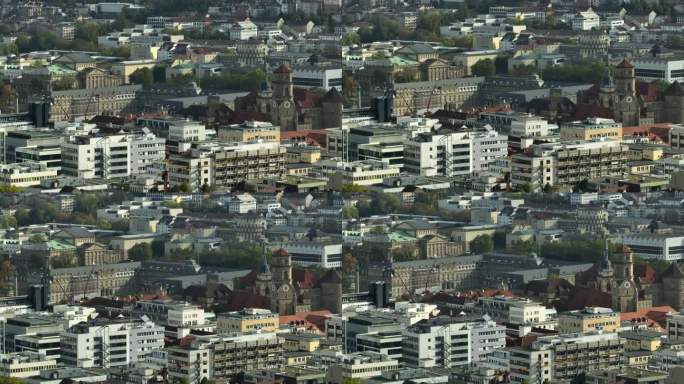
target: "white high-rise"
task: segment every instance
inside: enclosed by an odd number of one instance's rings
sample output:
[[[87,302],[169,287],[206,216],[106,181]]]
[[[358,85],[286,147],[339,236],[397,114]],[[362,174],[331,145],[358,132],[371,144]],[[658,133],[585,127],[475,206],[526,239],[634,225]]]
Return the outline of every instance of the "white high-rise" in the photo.
[[[66,175],[85,179],[96,178],[110,179],[125,178],[133,174],[145,173],[150,166],[164,161],[165,155],[165,138],[157,138],[154,134],[147,132],[136,134],[120,134],[104,136],[71,136],[62,143],[62,172]]]

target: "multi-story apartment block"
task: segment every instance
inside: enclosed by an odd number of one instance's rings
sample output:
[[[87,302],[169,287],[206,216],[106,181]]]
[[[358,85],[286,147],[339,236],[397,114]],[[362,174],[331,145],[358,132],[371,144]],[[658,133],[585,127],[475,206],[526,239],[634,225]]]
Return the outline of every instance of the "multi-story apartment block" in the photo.
[[[586,179],[608,176],[622,175],[626,168],[629,152],[629,148],[618,141],[609,140],[607,141],[594,141],[571,143],[554,143],[535,145],[532,153],[524,153],[513,155],[511,159],[511,181],[514,186],[530,185],[533,190],[538,190],[547,185],[574,185]]]
[[[259,330],[263,332],[277,332],[279,329],[279,314],[271,312],[270,310],[254,308],[245,308],[244,310],[225,313],[217,315],[217,332],[224,334],[239,332],[249,332]]]
[[[402,362],[409,366],[419,368],[427,368],[438,367],[449,368],[461,365],[468,365],[474,362],[483,361],[488,353],[496,349],[505,347],[506,331],[505,326],[499,325],[487,317],[481,318],[464,316],[459,318],[448,317],[444,316],[420,322],[403,330],[402,355]]]
[[[620,330],[620,314],[609,308],[591,307],[583,310],[579,310],[560,313],[558,316],[558,331],[561,333],[584,333],[593,331],[616,332]]]
[[[616,122],[612,119],[593,117],[581,121],[577,121],[561,124],[560,129],[560,134],[561,140],[571,141],[578,140],[585,141],[596,140],[605,138],[615,140],[622,140],[622,123]]]
[[[194,191],[198,190],[203,186],[232,187],[240,182],[271,177],[278,177],[284,174],[286,149],[276,142],[252,142],[250,143],[214,144],[199,145],[186,154],[171,155],[169,163],[169,181],[172,187],[185,183]]]
[[[427,176],[446,176],[469,175],[473,173],[487,170],[489,164],[499,158],[507,156],[508,152],[508,140],[506,136],[500,134],[493,130],[477,131],[450,131],[445,130],[432,134],[419,134],[406,141],[404,150],[405,158],[405,170],[411,173]]]
[[[274,333],[264,332],[260,333],[245,333],[228,336],[198,336],[187,345],[168,347],[168,361],[169,379],[173,381],[185,379],[189,382],[198,382],[205,378],[210,379],[230,379],[243,372],[264,369],[280,369],[283,364],[283,338]]]

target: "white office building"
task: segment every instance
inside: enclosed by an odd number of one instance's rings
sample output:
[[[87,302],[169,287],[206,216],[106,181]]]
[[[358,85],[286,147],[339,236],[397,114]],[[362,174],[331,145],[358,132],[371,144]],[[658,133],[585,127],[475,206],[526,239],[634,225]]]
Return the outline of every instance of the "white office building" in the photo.
[[[410,173],[426,176],[448,176],[469,175],[475,172],[487,170],[489,164],[499,158],[506,157],[508,153],[508,138],[491,129],[490,130],[444,131],[432,134],[419,134],[406,141],[404,149],[405,153],[405,170]]]
[[[650,82],[656,80],[664,81],[671,83],[675,81],[684,82],[684,59],[677,58],[642,57],[644,58],[635,58],[632,62],[635,68],[635,75],[637,79]]]
[[[575,16],[572,21],[572,29],[576,31],[586,31],[600,28],[600,19],[599,15],[590,8],[585,11],[578,12]]]
[[[127,366],[131,363],[143,360],[152,351],[164,348],[164,328],[149,321],[134,322],[126,321],[119,322],[115,321],[96,321],[91,323],[82,323],[75,325],[64,332],[62,339],[62,351],[61,358],[65,365],[83,368],[108,368],[118,366]]]
[[[257,25],[248,18],[243,21],[237,22],[230,26],[229,31],[229,35],[232,40],[248,40],[252,38],[256,38],[258,35],[258,29]]]
[[[303,64],[301,65],[297,65],[292,68],[292,78],[294,87],[307,88],[319,88],[327,91],[335,87],[338,91],[342,91],[342,68],[326,64]]]
[[[488,317],[480,318],[464,316],[460,318],[453,318],[444,316],[420,322],[402,331],[404,337],[402,346],[403,354],[403,360],[409,367],[424,368],[440,367],[449,368],[485,360],[486,355],[497,349],[505,348],[506,331],[505,326],[499,325]]]
[[[684,236],[679,236],[668,234],[644,233],[636,234],[625,234],[620,237],[620,241],[631,249],[634,255],[647,259],[655,259],[669,262],[679,260],[684,258]]]
[[[291,257],[294,263],[311,266],[318,266],[329,269],[342,267],[342,243],[309,241],[300,241],[298,242],[286,242],[278,244],[276,248],[281,248],[286,250]]]
[[[547,120],[541,117],[535,115],[522,113],[514,115],[514,116],[510,122],[510,130],[508,143],[511,148],[518,149],[525,149],[531,146],[534,142],[534,140],[539,138],[549,136],[549,125]]]
[[[120,134],[105,136],[71,136],[62,143],[62,173],[66,175],[86,179],[96,178],[111,179],[128,177],[133,174],[145,173],[147,169],[164,161],[165,157],[165,139],[156,137],[153,133],[145,132],[141,134]]]

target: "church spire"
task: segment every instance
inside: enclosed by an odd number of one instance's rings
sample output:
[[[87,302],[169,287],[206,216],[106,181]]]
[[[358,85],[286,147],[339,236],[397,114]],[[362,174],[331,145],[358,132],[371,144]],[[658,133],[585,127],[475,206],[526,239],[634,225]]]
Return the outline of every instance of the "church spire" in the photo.
[[[601,273],[605,275],[612,274],[613,272],[612,264],[609,257],[609,243],[607,237],[604,241],[604,246],[603,259],[600,265],[600,269]]]

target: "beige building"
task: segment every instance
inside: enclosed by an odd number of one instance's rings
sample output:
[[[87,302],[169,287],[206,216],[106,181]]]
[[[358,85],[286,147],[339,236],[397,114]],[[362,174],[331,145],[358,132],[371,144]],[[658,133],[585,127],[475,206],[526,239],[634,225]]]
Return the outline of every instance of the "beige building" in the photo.
[[[395,83],[394,88],[395,94],[393,104],[393,112],[396,116],[413,115],[429,110],[433,110],[446,108],[450,110],[455,110],[468,103],[473,96],[479,89],[480,85],[483,81],[483,77],[469,77],[467,78],[456,78],[437,81],[425,81],[402,83]]]
[[[239,332],[242,333],[255,331],[259,330],[263,332],[277,332],[279,329],[279,314],[266,309],[250,308],[246,308],[242,310],[217,315],[217,332],[221,334],[227,334]]]
[[[0,166],[0,184],[16,187],[28,187],[40,185],[41,181],[46,180],[55,179],[57,176],[57,170],[53,168],[49,168],[44,164],[38,163],[22,162],[24,163],[6,164]]]
[[[155,60],[127,60],[129,61],[124,61],[113,63],[111,69],[113,74],[118,75],[121,79],[124,84],[130,84],[130,75],[137,71],[137,70],[146,68],[152,70],[157,63]]]
[[[541,144],[533,146],[533,152],[517,154],[511,157],[511,181],[514,186],[529,184],[533,190],[538,190],[547,185],[553,186],[562,185],[574,185],[584,180],[608,176],[620,176],[627,171],[627,166],[629,147],[616,140],[607,140],[605,141],[584,141]]]
[[[465,67],[466,75],[472,75],[472,66],[481,60],[489,59],[494,61],[501,51],[495,50],[480,50],[478,51],[468,51],[462,52],[454,56],[453,59],[454,64],[461,67]]]
[[[321,148],[316,146],[304,145],[296,145],[287,148],[286,157],[286,161],[289,163],[298,163],[313,164],[319,162],[321,159]]]
[[[561,333],[586,333],[592,331],[617,332],[620,328],[620,314],[609,308],[589,307],[582,310],[565,312],[558,315],[558,331]]]
[[[142,85],[123,85],[117,86],[94,88],[74,89],[52,92],[51,120],[55,122],[64,121],[72,121],[78,118],[89,118],[98,115],[105,115],[116,116],[137,111],[136,93],[142,89]]]
[[[583,121],[576,121],[563,124],[560,127],[560,132],[561,140],[569,141],[580,140],[585,141],[601,139],[622,140],[622,124],[611,119],[593,117],[588,118]]]
[[[280,142],[280,127],[274,125],[269,122],[252,121],[248,121],[241,124],[235,124],[218,130],[218,137],[221,141],[230,142],[246,142],[259,140]]]

